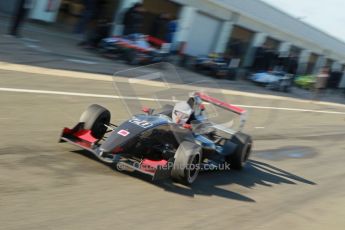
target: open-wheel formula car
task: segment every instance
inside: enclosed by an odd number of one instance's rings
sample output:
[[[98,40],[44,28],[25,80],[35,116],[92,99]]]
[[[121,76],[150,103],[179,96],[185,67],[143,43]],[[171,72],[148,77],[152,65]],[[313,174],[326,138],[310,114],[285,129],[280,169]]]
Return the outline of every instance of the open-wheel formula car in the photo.
[[[250,76],[250,80],[257,84],[267,86],[265,87],[272,90],[276,90],[285,92],[289,92],[292,86],[293,77],[292,75],[282,71],[269,71],[271,72],[266,72],[256,73]]]
[[[166,105],[156,111],[152,109],[143,109],[144,113],[136,115],[119,125],[110,124],[111,117],[110,112],[102,106],[94,104],[87,108],[74,128],[64,128],[59,142],[69,142],[90,152],[103,162],[114,164],[118,169],[122,167],[152,176],[153,180],[171,177],[175,181],[188,185],[193,183],[196,179],[200,170],[242,169],[250,156],[252,147],[252,140],[250,136],[238,131],[227,128],[209,121],[205,113],[205,105],[212,105],[224,111],[229,111],[241,117],[241,127],[245,124],[246,111],[236,106],[227,103],[203,93],[198,92],[190,95],[187,101],[178,102],[174,105]]]
[[[99,44],[100,50],[105,56],[112,56],[116,55],[122,58],[129,64],[133,65],[154,63],[163,61],[167,58],[169,54],[170,44],[163,41],[154,37],[141,34],[132,34],[130,35],[121,37],[121,36],[112,37],[103,39]]]
[[[221,78],[227,78],[230,74],[230,70],[228,66],[228,64],[225,59],[216,55],[211,54],[207,56],[199,56],[195,61],[194,66],[197,71],[202,72],[214,77]]]

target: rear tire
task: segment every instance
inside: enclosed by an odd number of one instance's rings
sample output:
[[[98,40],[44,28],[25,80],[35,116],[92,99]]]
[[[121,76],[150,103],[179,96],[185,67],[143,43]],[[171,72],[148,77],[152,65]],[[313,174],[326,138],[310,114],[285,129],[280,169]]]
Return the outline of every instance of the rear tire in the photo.
[[[103,137],[107,130],[107,127],[104,125],[108,125],[110,121],[111,117],[110,111],[101,106],[96,104],[92,104],[84,111],[80,118],[79,122],[84,124],[84,129],[91,130],[91,133],[95,138],[100,139]]]
[[[187,185],[191,185],[196,179],[200,170],[201,158],[202,160],[201,148],[200,146],[191,142],[185,141],[180,144],[175,154],[175,160],[171,174],[172,179],[177,182]]]
[[[244,167],[250,156],[252,148],[252,141],[251,137],[245,134],[241,133],[236,133],[229,141],[232,143],[237,145],[235,149],[234,148],[234,152],[226,157],[226,162],[230,164],[230,168],[237,170],[242,170]]]

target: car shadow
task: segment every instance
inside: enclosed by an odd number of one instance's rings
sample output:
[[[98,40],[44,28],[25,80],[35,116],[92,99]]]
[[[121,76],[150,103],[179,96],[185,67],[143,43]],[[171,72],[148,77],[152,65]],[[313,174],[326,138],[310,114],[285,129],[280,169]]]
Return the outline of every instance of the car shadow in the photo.
[[[245,202],[255,202],[255,200],[249,197],[227,189],[223,187],[228,185],[235,184],[248,188],[252,188],[258,185],[270,187],[281,184],[285,184],[296,185],[300,183],[311,185],[316,185],[316,183],[264,162],[254,160],[250,160],[247,164],[243,171],[221,171],[201,172],[195,182],[190,186],[185,186],[178,183],[175,183],[169,179],[154,181],[153,182],[151,177],[137,172],[119,171],[112,165],[101,162],[102,163],[110,168],[115,172],[131,176],[146,182],[150,183],[155,186],[169,192],[189,197],[195,197],[196,195],[207,196],[215,196]],[[87,151],[83,150],[72,151],[91,159],[99,161],[97,158]]]
[[[235,184],[248,188],[252,188],[257,185],[272,187],[273,185],[286,184],[296,185],[300,183],[311,185],[316,185],[316,183],[266,163],[254,160],[250,160],[243,171],[240,172],[236,171],[201,172],[194,184],[189,187],[183,187],[177,184],[175,184],[169,181],[160,181],[154,184],[167,191],[177,193],[182,195],[194,197],[196,195],[215,196],[247,202],[256,202],[251,198],[237,193],[218,186],[223,186]]]

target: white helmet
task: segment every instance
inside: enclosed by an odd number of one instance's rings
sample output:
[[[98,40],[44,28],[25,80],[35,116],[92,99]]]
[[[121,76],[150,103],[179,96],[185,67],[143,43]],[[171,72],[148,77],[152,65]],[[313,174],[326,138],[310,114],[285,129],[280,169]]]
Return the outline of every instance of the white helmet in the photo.
[[[193,111],[190,105],[186,102],[178,102],[174,107],[172,115],[172,118],[175,123],[183,125],[184,124],[188,121]]]

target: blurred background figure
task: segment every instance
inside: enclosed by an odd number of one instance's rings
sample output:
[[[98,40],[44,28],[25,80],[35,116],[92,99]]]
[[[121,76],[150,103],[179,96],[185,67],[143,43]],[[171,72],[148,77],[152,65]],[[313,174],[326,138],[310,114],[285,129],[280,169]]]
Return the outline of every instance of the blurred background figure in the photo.
[[[78,44],[81,46],[88,49],[97,48],[101,40],[105,38],[109,37],[112,26],[111,20],[107,18],[102,18],[97,20],[93,26],[87,31],[85,38],[85,40]]]
[[[320,71],[316,78],[315,87],[314,86],[315,90],[314,99],[319,99],[321,95],[324,91],[327,86],[327,84],[329,77],[329,68],[327,67],[323,67]]]
[[[175,34],[177,31],[178,23],[176,19],[173,19],[171,18],[168,24],[168,29],[167,29],[168,31],[166,37],[166,41],[169,43],[173,43],[174,41]]]
[[[166,40],[166,35],[168,31],[168,25],[170,17],[170,15],[166,13],[161,13],[161,14],[157,16],[153,22],[150,33],[151,36],[158,38],[162,40]]]
[[[123,23],[122,23],[124,27],[123,35],[128,35],[130,31],[129,30],[131,26],[131,18],[130,18],[132,13],[135,9],[140,3],[136,3],[125,12],[123,18]]]
[[[166,42],[167,43],[172,43],[174,38],[174,35],[177,29],[177,21],[173,20],[172,16],[168,13],[161,13],[160,15],[156,17],[152,25],[150,33],[151,36],[158,38]]]
[[[86,29],[89,23],[90,23],[97,13],[99,4],[96,3],[99,1],[95,0],[83,0],[84,9],[80,19],[76,25],[74,31],[75,33],[80,34],[84,32],[85,32]]]
[[[18,31],[20,27],[24,21],[27,14],[29,10],[30,9],[32,8],[33,0],[17,0],[17,4],[14,16],[13,16],[9,32],[10,35],[14,36],[18,36]]]
[[[89,20],[85,26],[84,30],[83,28],[85,34],[84,39],[85,40],[78,44],[82,46],[85,48],[96,48],[101,40],[109,36],[112,24],[110,19],[105,15],[107,5],[105,0],[94,0],[93,7],[94,5],[93,13],[92,11],[92,16]]]
[[[294,55],[290,55],[288,59],[287,58],[287,63],[285,64],[286,68],[286,72],[294,75],[294,77],[297,73],[298,65],[298,57]]]
[[[143,24],[144,17],[143,12],[144,14],[145,10],[142,3],[136,3],[135,5],[130,8],[125,12],[123,20],[124,30],[123,35],[127,35],[137,33],[141,33],[142,28]]]

